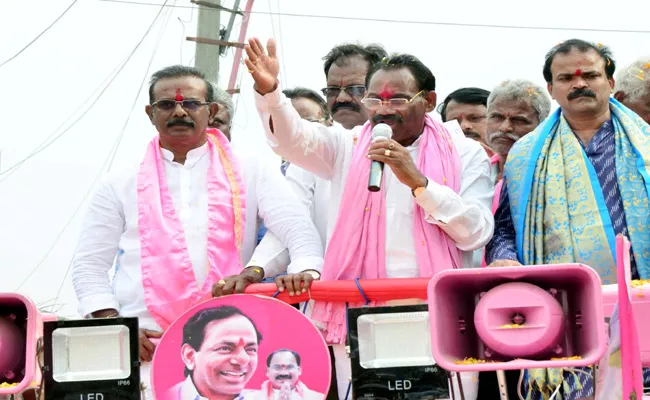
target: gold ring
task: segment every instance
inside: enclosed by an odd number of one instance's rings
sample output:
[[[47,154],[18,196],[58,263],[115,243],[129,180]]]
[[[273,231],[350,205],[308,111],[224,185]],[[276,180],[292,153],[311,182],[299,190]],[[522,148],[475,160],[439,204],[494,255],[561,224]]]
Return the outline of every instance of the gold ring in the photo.
[[[394,146],[395,147],[393,143],[390,143],[388,146],[388,148],[392,150],[393,148],[394,150]]]
[[[252,74],[253,73],[256,71],[249,69],[248,68],[248,72]]]
[[[222,279],[222,280],[219,281],[218,284],[222,284],[222,285],[226,283],[226,281]]]
[[[390,157],[391,153],[391,151],[387,149],[388,150],[385,150],[384,154],[386,157]]]

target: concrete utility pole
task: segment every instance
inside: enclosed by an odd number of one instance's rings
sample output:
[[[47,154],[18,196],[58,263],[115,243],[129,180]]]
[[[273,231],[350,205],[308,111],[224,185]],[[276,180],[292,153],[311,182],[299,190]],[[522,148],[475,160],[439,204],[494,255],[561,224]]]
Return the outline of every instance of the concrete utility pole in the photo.
[[[246,46],[244,42],[249,19],[253,4],[253,0],[248,0],[244,11],[238,11],[240,0],[235,0],[233,10],[220,5],[220,0],[191,0],[192,3],[199,6],[199,14],[197,30],[197,37],[187,37],[186,40],[196,42],[195,67],[202,71],[208,79],[218,84],[219,72],[219,55],[224,55],[229,47],[237,48],[228,89],[231,94],[239,93],[239,89],[234,87],[234,81],[242,55],[242,49]],[[243,18],[240,34],[239,42],[230,42],[229,40],[233,27],[235,18],[239,15]],[[226,29],[220,30],[220,14],[222,10],[231,13]]]
[[[195,67],[204,73],[209,80],[218,83],[219,69],[220,47],[207,41],[219,41],[221,38],[221,30],[220,17],[221,11],[220,0],[192,1],[199,5],[197,34],[197,39],[195,55]]]

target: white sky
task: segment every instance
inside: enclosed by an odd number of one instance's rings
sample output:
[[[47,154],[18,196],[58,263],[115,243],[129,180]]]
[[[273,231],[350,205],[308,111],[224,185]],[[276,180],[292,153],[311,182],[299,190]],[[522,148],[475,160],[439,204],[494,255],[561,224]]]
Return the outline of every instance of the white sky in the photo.
[[[325,83],[321,58],[334,46],[343,42],[382,43],[389,52],[408,52],[417,56],[436,74],[439,102],[454,89],[471,85],[490,89],[506,78],[526,78],[544,85],[541,69],[545,52],[560,41],[575,37],[610,45],[619,66],[650,53],[650,32],[647,27],[650,3],[641,0],[591,1],[550,0],[531,2],[507,0],[482,1],[387,0],[257,0],[247,36],[276,37],[282,57],[282,87],[304,86],[319,90]],[[175,63],[193,64],[194,44],[184,40],[185,36],[196,36],[197,10],[192,10],[190,0],[176,0],[177,8],[167,8],[130,61],[84,118],[45,150],[30,159],[12,174],[0,176],[0,292],[21,291],[40,303],[57,299],[62,315],[76,315],[76,301],[68,273],[86,203],[80,203],[101,172],[111,150],[126,125],[112,169],[139,162],[145,145],[156,133],[143,112],[149,86],[138,87],[156,70]],[[57,133],[89,106],[85,99],[97,100],[97,91],[134,48],[158,12],[159,6],[88,0],[80,0],[65,17],[23,53],[0,68],[0,108],[4,120],[0,129],[1,173],[30,154],[47,138]],[[0,0],[0,63],[13,55],[45,28],[70,4],[71,0]],[[252,81],[242,66],[242,95],[235,97],[237,108],[233,131],[234,145],[268,154],[251,94]],[[449,23],[486,25],[573,28],[579,31],[505,28],[478,26],[454,26]],[[227,85],[233,58],[233,50],[222,60],[220,85]],[[275,13],[374,19],[381,21],[366,21],[283,15],[271,17],[268,9]],[[237,41],[241,19],[237,19],[230,41]],[[132,0],[144,3],[162,4],[164,0]],[[226,25],[229,14],[223,12],[221,24]],[[223,6],[232,6],[235,0],[224,0]],[[161,37],[163,21],[170,19]],[[157,50],[149,68],[152,52]]]

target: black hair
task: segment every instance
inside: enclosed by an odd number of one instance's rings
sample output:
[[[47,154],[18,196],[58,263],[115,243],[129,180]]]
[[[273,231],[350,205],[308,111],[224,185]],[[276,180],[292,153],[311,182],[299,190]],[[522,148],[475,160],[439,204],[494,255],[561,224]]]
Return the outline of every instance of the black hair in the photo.
[[[279,353],[285,352],[289,352],[290,353],[295,357],[297,365],[300,366],[301,364],[301,359],[300,355],[296,352],[292,350],[284,348],[273,351],[267,358],[267,367],[270,367],[273,356]]]
[[[290,99],[302,98],[310,100],[316,103],[320,107],[323,118],[327,120],[331,119],[331,114],[326,102],[320,94],[313,90],[307,88],[301,87],[295,87],[295,88],[283,90],[283,94]]]
[[[208,324],[214,321],[224,320],[236,316],[242,316],[249,320],[253,326],[257,336],[258,343],[262,340],[262,336],[255,324],[250,318],[237,308],[232,306],[225,305],[215,308],[210,308],[199,311],[190,318],[183,326],[183,334],[182,345],[187,344],[197,351],[199,350],[205,338],[205,330]],[[186,366],[185,371],[185,376],[191,375],[191,371]]]
[[[484,89],[475,87],[469,87],[467,88],[460,88],[449,94],[445,99],[438,107],[437,111],[441,116],[443,122],[446,122],[446,112],[448,104],[453,100],[454,101],[461,104],[470,104],[483,105],[487,107],[487,102],[490,92]]]
[[[417,57],[407,54],[397,54],[383,60],[375,65],[367,72],[365,83],[366,87],[368,87],[371,79],[374,74],[381,70],[396,70],[406,68],[411,72],[415,79],[418,87],[417,91],[435,91],[435,77],[429,68],[424,65]]]
[[[203,80],[206,87],[206,102],[212,103],[214,100],[214,92],[212,84],[206,80],[205,75],[197,69],[193,67],[178,65],[170,66],[158,71],[153,74],[150,80],[149,93],[149,100],[150,104],[154,104],[154,88],[157,82],[163,79],[185,77],[195,77]]]
[[[343,44],[333,48],[323,59],[325,61],[324,66],[324,71],[327,78],[330,69],[333,64],[340,66],[344,64],[347,58],[355,56],[359,56],[368,62],[370,68],[387,56],[387,53],[381,45],[377,44],[371,44],[366,46],[362,46],[358,44]]]
[[[605,62],[605,72],[608,79],[613,78],[616,67],[612,52],[608,47],[601,44],[596,44],[578,39],[571,39],[555,45],[546,55],[543,70],[543,74],[544,78],[547,83],[552,83],[551,65],[555,56],[558,54],[568,54],[571,50],[576,49],[583,53],[592,50],[596,51]]]

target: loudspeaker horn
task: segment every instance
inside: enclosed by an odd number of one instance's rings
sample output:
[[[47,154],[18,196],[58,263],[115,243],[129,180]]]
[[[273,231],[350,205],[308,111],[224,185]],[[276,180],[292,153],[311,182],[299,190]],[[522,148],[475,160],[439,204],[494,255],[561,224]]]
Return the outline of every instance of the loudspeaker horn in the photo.
[[[11,293],[0,293],[0,396],[7,395],[17,395],[31,389],[39,388],[42,379],[41,370],[39,365],[38,352],[39,341],[43,334],[43,321],[56,320],[56,316],[41,313],[30,299],[19,294]]]
[[[457,372],[476,371],[512,370],[535,368],[556,368],[585,366],[597,363],[606,350],[606,328],[603,315],[601,282],[597,273],[590,267],[580,264],[560,264],[535,266],[448,270],[435,275],[428,285],[428,298],[433,359],[444,369]]]

